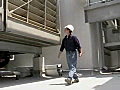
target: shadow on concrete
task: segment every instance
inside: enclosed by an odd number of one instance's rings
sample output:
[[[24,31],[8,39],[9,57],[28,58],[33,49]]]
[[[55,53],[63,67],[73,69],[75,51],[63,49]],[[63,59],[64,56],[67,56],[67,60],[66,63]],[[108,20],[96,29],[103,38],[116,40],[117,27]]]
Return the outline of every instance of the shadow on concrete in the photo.
[[[54,86],[58,85],[61,85],[68,86],[67,83],[60,83],[58,84],[49,84],[52,85],[56,85]]]
[[[70,86],[74,84],[75,84],[77,83],[73,83],[70,85],[66,83],[61,83],[57,84],[49,84],[54,86],[58,85],[59,86]]]
[[[44,78],[42,77],[30,77],[20,78],[19,80],[15,80],[15,78],[9,77],[10,78],[6,77],[2,77],[4,78],[0,78],[0,88],[8,87],[13,86],[25,84],[30,83],[38,82],[48,80],[55,79],[59,77]]]
[[[112,78],[112,79],[102,85],[99,85],[93,88],[95,90],[120,90],[120,76],[116,75],[118,76],[112,76]],[[104,76],[105,75],[97,77],[98,78],[102,78],[103,77],[103,78],[107,77],[111,77],[110,75],[106,75]]]
[[[62,77],[53,77],[49,78],[37,77],[27,77],[25,78],[20,78],[19,80],[15,80],[15,78],[0,78],[0,88],[8,87],[13,86],[25,84],[37,82],[49,80],[60,78]],[[105,83],[104,84],[93,87],[93,90],[120,90],[120,75],[119,74],[117,75],[97,75],[93,74],[95,75],[82,74],[84,75],[79,78],[87,77],[85,78],[90,77],[103,78],[112,77],[110,80]],[[70,86],[68,85],[63,81],[64,82],[60,82],[56,83],[54,82],[48,85],[54,86],[58,86],[56,85],[61,86]],[[66,78],[68,76],[68,72],[67,72],[63,74],[62,78]]]

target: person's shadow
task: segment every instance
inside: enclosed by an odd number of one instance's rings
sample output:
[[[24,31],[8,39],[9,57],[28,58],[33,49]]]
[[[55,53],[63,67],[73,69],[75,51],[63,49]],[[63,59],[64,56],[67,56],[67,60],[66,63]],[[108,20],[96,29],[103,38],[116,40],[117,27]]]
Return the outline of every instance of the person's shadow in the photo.
[[[52,85],[60,85],[71,86],[69,84],[65,83],[60,83],[58,84],[49,84]],[[76,83],[77,82],[72,82],[72,84],[71,85]]]
[[[49,84],[52,85],[56,85],[54,86],[59,85],[69,86],[71,86],[66,83],[60,83],[58,84]]]

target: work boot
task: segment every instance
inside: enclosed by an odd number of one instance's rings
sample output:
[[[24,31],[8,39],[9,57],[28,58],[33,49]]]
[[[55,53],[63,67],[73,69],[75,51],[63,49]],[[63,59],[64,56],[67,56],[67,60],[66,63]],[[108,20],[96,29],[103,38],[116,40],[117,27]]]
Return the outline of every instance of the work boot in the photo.
[[[65,82],[69,85],[73,84],[72,83],[72,78],[68,78],[64,80],[66,81]]]
[[[74,79],[73,83],[78,83],[79,81],[78,77],[77,79]]]
[[[78,74],[76,72],[73,77],[74,80],[73,83],[78,83],[79,81]]]

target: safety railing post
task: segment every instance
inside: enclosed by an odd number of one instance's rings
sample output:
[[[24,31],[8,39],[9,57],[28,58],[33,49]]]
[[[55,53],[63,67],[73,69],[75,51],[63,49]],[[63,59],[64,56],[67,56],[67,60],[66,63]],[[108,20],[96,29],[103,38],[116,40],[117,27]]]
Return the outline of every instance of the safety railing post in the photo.
[[[45,14],[44,18],[45,16],[44,21],[44,29],[46,29],[46,23],[47,17],[46,19],[47,9],[47,0],[45,0]]]
[[[29,21],[29,4],[31,3],[28,3],[27,8],[27,24]],[[29,2],[30,0],[27,1]]]

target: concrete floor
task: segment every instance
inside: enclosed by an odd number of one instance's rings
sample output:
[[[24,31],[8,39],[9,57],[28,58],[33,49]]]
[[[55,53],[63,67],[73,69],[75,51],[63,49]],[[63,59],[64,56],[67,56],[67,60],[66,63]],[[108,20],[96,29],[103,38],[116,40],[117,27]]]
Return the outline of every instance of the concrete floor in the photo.
[[[56,90],[54,89],[59,90],[120,90],[120,75],[119,74],[115,75],[105,75],[101,76],[103,75],[86,76],[83,77],[83,75],[80,79],[80,82],[79,83],[75,83],[69,86],[68,87],[64,81],[64,77],[58,78],[52,78],[48,79],[42,78],[29,77],[20,79],[21,80],[16,80],[13,78],[1,78],[0,81],[0,90]]]

